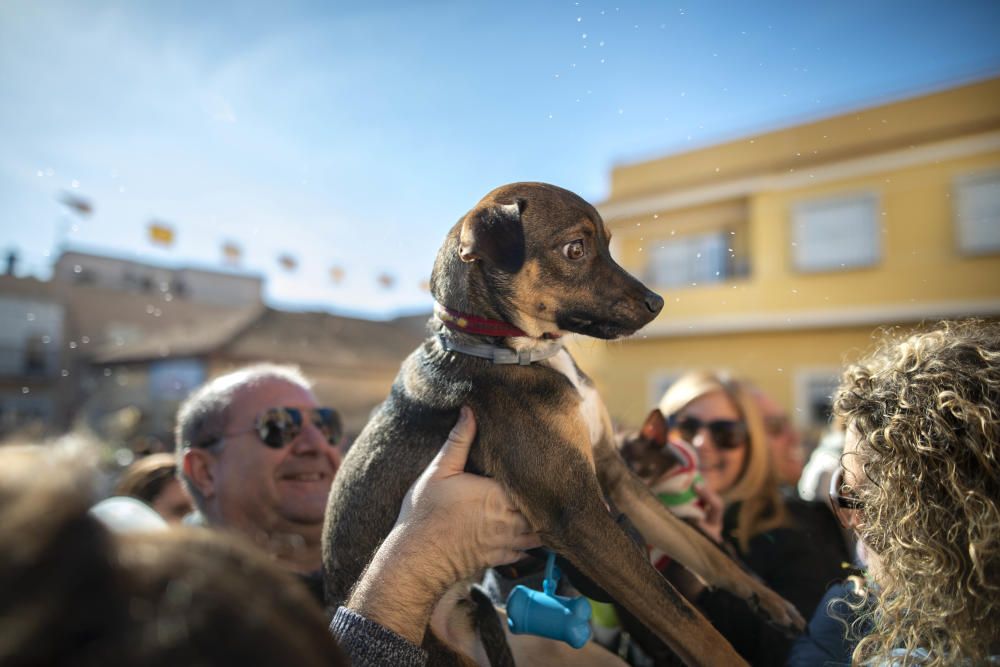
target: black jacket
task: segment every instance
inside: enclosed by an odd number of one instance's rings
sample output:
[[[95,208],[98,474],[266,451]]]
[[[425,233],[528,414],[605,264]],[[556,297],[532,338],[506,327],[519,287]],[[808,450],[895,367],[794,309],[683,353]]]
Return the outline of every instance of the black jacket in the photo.
[[[796,606],[804,617],[808,617],[831,584],[844,578],[848,553],[836,520],[828,508],[822,503],[809,503],[788,495],[784,500],[790,524],[752,537],[747,552],[741,551],[734,537],[739,505],[735,504],[726,509],[723,524],[723,537],[749,568],[775,591]],[[749,608],[745,602],[722,590],[705,590],[694,602],[708,619],[745,659],[756,667],[782,666],[794,639],[769,626]],[[642,628],[633,626],[628,614],[619,609],[622,624],[657,667],[679,664],[662,643]]]

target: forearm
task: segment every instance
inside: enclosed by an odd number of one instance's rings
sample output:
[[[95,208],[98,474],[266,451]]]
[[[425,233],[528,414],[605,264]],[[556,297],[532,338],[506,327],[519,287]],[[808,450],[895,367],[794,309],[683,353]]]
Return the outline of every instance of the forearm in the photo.
[[[442,574],[441,568],[434,567],[436,558],[427,556],[428,543],[409,533],[406,525],[396,526],[379,548],[361,579],[354,589],[346,607],[374,621],[419,646],[422,642],[433,608],[450,584]]]

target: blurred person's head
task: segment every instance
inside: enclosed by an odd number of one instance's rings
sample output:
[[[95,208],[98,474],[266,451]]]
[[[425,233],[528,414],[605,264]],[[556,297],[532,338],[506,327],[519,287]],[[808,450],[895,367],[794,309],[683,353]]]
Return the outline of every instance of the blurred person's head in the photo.
[[[743,550],[748,548],[750,537],[783,523],[785,517],[770,456],[768,442],[761,417],[755,402],[744,386],[708,372],[692,372],[683,376],[666,391],[658,406],[668,420],[673,436],[689,442],[698,452],[702,475],[708,488],[721,496],[726,504],[740,502],[736,536]]]
[[[860,643],[854,658],[860,662],[887,662],[892,649],[926,649],[931,657],[920,665],[986,664],[987,656],[1000,650],[1000,476],[1000,323],[943,323],[931,331],[900,340],[886,339],[872,356],[846,370],[834,406],[847,425],[842,477],[833,481],[834,504],[843,523],[855,529],[867,549],[870,574],[881,589],[873,616],[875,630]]]
[[[325,619],[300,583],[233,536],[180,528],[154,533],[115,535],[87,510],[95,497],[94,468],[50,445],[0,448],[0,610],[0,665],[70,664],[83,666],[124,665],[162,666],[183,665],[346,665],[327,630]]]
[[[307,379],[294,367],[263,364],[244,368],[211,380],[192,394],[180,407],[176,426],[181,478],[208,523],[233,528],[272,546],[283,540],[292,551],[305,549],[319,565],[319,542],[327,497],[342,456],[337,447],[341,433],[340,419],[334,410],[320,407]]]
[[[192,509],[191,500],[177,476],[178,467],[174,454],[160,453],[143,457],[134,462],[124,471],[115,488],[116,495],[132,497],[145,502],[169,523],[179,523]]]
[[[794,487],[801,476],[804,464],[804,456],[800,435],[783,407],[764,391],[755,386],[750,389],[760,411],[776,471],[781,483]]]

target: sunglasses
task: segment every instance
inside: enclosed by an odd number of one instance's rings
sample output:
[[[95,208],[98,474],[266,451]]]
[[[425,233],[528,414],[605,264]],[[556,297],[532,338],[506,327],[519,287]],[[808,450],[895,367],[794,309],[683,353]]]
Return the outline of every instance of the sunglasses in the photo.
[[[864,503],[858,497],[844,493],[849,487],[844,486],[844,471],[843,467],[838,467],[832,476],[830,482],[829,495],[831,506],[835,515],[845,529],[852,529],[858,525],[858,510],[864,509]]]
[[[272,407],[257,415],[252,430],[227,434],[222,437],[229,437],[249,433],[256,433],[263,444],[271,448],[280,449],[294,441],[302,432],[305,412],[313,425],[321,432],[328,443],[335,446],[341,439],[343,434],[341,418],[334,408],[321,407],[306,409],[291,407]]]
[[[723,450],[732,450],[740,448],[746,445],[748,441],[748,430],[745,422],[738,420],[722,420],[704,421],[693,416],[688,416],[678,419],[676,415],[671,415],[667,421],[669,428],[676,433],[686,442],[692,442],[700,430],[706,427],[716,448]]]

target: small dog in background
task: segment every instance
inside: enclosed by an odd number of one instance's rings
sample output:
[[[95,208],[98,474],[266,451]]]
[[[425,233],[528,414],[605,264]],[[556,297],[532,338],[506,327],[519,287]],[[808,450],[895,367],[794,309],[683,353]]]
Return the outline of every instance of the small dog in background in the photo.
[[[659,409],[653,409],[646,418],[640,430],[622,433],[618,437],[618,449],[630,469],[646,484],[661,503],[675,515],[696,525],[705,519],[706,509],[695,487],[704,482],[698,470],[699,461],[697,453],[691,445],[677,438],[671,438],[668,422]],[[666,553],[650,545],[650,561],[658,570],[662,570],[671,559]]]

